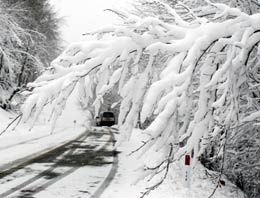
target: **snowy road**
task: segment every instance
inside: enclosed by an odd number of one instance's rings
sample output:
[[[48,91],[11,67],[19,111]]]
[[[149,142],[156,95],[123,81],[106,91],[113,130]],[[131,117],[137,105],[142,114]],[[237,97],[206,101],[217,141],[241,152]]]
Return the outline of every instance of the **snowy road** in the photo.
[[[0,197],[21,197],[25,198],[58,197],[83,197],[96,198],[100,196],[114,177],[117,167],[118,161],[116,153],[113,149],[115,141],[112,131],[107,130],[97,130],[92,132],[88,132],[70,144],[55,150],[43,156],[39,157],[29,164],[8,174],[0,174]]]

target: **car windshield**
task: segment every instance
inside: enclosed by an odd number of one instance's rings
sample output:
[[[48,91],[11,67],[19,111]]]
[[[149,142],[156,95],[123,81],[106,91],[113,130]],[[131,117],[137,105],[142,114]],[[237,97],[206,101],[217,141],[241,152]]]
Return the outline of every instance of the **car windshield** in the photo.
[[[103,115],[103,117],[114,117],[114,114],[111,112],[104,112]]]

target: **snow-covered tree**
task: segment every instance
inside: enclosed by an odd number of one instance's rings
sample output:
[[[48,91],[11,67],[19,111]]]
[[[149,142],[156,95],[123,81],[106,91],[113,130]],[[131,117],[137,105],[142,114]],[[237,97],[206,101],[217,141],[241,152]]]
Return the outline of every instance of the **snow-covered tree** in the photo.
[[[0,0],[1,5],[0,8],[0,21],[1,19],[0,42],[1,51],[0,60],[0,76],[1,86],[0,84],[1,94],[0,99],[1,107],[6,108],[16,93],[29,82],[33,81],[40,73],[49,62],[51,60],[58,55],[60,37],[58,23],[59,25],[60,20],[56,15],[49,3],[46,1],[22,1],[12,0],[8,1],[4,0]]]
[[[142,146],[141,152],[155,153],[158,159],[148,160],[143,169],[150,175],[161,175],[161,181],[150,188],[155,189],[164,179],[172,162],[180,159],[187,153],[193,154],[193,164],[203,154],[210,143],[216,141],[220,144],[219,156],[223,155],[228,132],[235,136],[238,128],[247,123],[256,123],[259,116],[258,108],[251,105],[256,101],[252,96],[252,89],[258,85],[259,73],[250,71],[258,71],[258,64],[253,64],[259,57],[260,27],[260,14],[249,15],[227,5],[206,1],[212,13],[210,19],[199,17],[187,9],[191,17],[184,19],[175,9],[164,3],[158,2],[169,14],[174,20],[162,20],[155,17],[139,17],[113,10],[124,20],[123,26],[108,26],[91,33],[93,39],[89,41],[71,44],[52,64],[48,70],[34,82],[28,85],[33,89],[23,107],[23,122],[31,118],[36,121],[45,107],[50,104],[53,108],[50,117],[53,128],[58,117],[62,112],[71,93],[77,87],[86,100],[95,99],[94,106],[97,113],[102,102],[104,94],[116,88],[120,96],[120,112],[118,120],[121,132],[121,141],[131,138],[131,132],[138,122],[139,112],[141,121],[152,120],[152,123],[143,131],[149,136]],[[175,4],[180,7],[185,8],[183,4]]]
[[[48,0],[2,0],[0,1],[15,9],[7,9],[8,12],[16,18],[19,24],[22,28],[27,29],[32,33],[35,32],[39,34],[32,34],[33,39],[33,43],[26,43],[23,45],[27,44],[29,48],[30,53],[38,56],[41,61],[45,64],[49,64],[49,62],[53,60],[60,52],[61,42],[60,27],[62,20],[57,14],[53,7]]]
[[[23,50],[23,42],[30,39],[30,33],[29,33],[19,25],[15,17],[14,17],[6,11],[6,7],[1,3],[0,12],[0,52],[0,93],[1,91],[0,102],[2,108],[6,105],[6,101],[10,96],[11,91],[16,85],[17,76],[19,75],[20,67],[23,56],[29,54]],[[31,55],[29,59],[33,59]]]

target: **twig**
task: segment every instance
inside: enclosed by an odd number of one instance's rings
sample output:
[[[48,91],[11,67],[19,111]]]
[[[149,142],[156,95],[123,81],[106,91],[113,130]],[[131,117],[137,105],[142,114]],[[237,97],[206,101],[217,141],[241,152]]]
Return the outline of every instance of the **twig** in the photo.
[[[142,141],[143,144],[135,150],[128,154],[127,156],[129,156],[135,153],[144,147],[149,141],[145,142],[146,141]]]
[[[15,130],[17,126],[18,126],[22,119],[22,116],[20,116],[20,117],[14,128],[11,130]]]
[[[223,146],[223,154],[221,167],[220,174],[218,178],[217,184],[214,189],[213,191],[208,198],[212,198],[220,184],[221,178],[223,174],[224,169],[225,155],[226,146],[227,140],[227,133],[228,129],[225,129],[225,142]]]
[[[123,13],[117,10],[111,9],[106,9],[103,11],[109,11],[114,13],[123,19],[125,19],[129,17],[127,16]]]
[[[5,133],[10,126],[19,118],[22,117],[23,114],[22,113],[20,114],[11,121],[7,126],[0,134],[0,136]],[[20,122],[19,120],[18,124]]]
[[[144,198],[147,195],[152,191],[159,187],[164,181],[166,178],[168,174],[170,164],[174,161],[171,160],[171,158],[173,151],[173,144],[170,144],[170,150],[168,156],[169,157],[157,166],[155,167],[161,168],[159,167],[165,163],[163,162],[167,162],[166,166],[161,170],[165,170],[165,172],[163,176],[160,181],[155,184],[154,185],[147,188],[146,187],[147,191],[144,192],[140,198]],[[158,174],[163,171],[159,171],[155,174]]]

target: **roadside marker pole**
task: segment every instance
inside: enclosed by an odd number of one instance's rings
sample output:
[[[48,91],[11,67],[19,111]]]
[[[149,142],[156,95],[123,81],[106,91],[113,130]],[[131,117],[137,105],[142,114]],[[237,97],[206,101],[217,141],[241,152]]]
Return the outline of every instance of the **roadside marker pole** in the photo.
[[[191,158],[189,154],[186,154],[184,160],[184,172],[185,170],[184,181],[187,192],[186,190],[186,196],[189,197],[190,197],[191,193],[190,190],[191,192],[191,170],[190,166]]]

